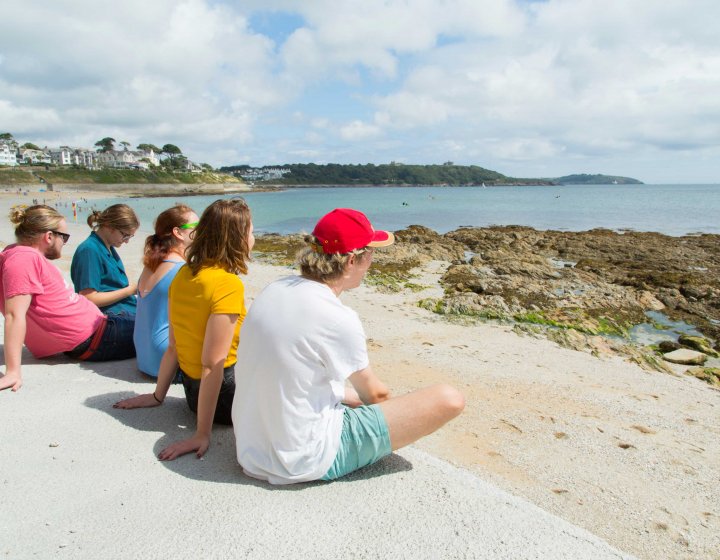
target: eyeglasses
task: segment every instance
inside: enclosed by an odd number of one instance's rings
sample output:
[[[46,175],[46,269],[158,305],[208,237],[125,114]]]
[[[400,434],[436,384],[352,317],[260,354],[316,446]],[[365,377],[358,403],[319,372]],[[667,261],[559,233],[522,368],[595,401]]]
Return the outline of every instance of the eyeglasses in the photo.
[[[197,227],[199,223],[199,221],[195,221],[197,222],[192,222],[181,225],[181,226],[178,227],[181,229],[189,230],[187,229],[193,229]]]
[[[121,230],[117,230],[122,236],[122,241],[124,242],[129,240],[134,237],[134,233],[128,233],[124,232]]]
[[[50,232],[57,236],[60,236],[64,245],[65,244],[69,241],[70,237],[70,233],[61,232],[53,230],[50,230]]]

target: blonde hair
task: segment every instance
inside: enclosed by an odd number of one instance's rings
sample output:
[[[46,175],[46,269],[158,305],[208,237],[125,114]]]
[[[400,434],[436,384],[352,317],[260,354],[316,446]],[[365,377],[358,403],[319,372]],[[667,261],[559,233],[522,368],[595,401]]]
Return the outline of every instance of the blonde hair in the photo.
[[[87,224],[95,231],[103,226],[118,230],[135,230],[140,226],[139,221],[135,213],[132,208],[125,204],[116,204],[110,206],[101,212],[94,209],[87,219]]]
[[[191,243],[186,250],[186,257],[187,265],[195,276],[202,268],[216,266],[220,267],[233,274],[247,274],[247,263],[250,259],[249,235],[252,222],[250,210],[244,199],[238,198],[217,200],[205,209],[195,230],[194,237]]]
[[[66,218],[54,208],[44,205],[36,205],[28,207],[24,205],[16,205],[11,208],[9,215],[11,223],[15,224],[15,235],[18,241],[33,241],[46,232],[56,230],[59,228],[61,222]]]
[[[349,260],[351,255],[358,255],[361,259],[364,258],[367,248],[362,248],[354,250],[348,253],[341,254],[337,253],[329,254],[324,253],[320,242],[314,235],[308,235],[303,239],[308,246],[299,250],[296,256],[296,261],[300,268],[302,276],[321,282],[326,282],[334,280],[341,277]]]

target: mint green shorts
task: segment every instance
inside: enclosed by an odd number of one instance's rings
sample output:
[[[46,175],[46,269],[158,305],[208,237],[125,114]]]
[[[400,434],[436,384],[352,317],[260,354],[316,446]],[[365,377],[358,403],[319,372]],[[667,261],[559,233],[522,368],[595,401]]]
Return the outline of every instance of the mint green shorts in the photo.
[[[333,464],[321,480],[334,480],[363,467],[369,465],[390,454],[392,450],[388,428],[383,412],[379,405],[366,405],[355,408],[346,407],[344,412],[343,425],[340,446]]]

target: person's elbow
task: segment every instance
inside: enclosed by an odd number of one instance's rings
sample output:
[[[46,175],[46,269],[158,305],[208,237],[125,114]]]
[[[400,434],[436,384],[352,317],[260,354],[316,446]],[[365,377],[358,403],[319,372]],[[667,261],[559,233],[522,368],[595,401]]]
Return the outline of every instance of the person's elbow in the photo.
[[[378,385],[380,386],[373,387],[367,392],[364,399],[366,404],[375,404],[380,403],[389,399],[390,397],[390,392],[388,388],[384,385]]]

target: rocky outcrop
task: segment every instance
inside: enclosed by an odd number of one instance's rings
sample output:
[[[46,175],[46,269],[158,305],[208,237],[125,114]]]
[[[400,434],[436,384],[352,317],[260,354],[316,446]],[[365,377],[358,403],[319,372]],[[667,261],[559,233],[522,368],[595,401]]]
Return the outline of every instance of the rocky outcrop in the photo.
[[[578,232],[539,231],[527,227],[509,226],[485,228],[461,228],[443,236],[462,243],[473,256],[463,264],[450,267],[444,279],[447,308],[455,307],[453,300],[459,297],[464,307],[492,307],[490,296],[504,300],[498,309],[507,308],[516,314],[527,314],[541,322],[574,327],[584,325],[591,331],[620,333],[632,325],[646,321],[645,311],[661,311],[674,320],[682,320],[694,325],[714,341],[720,338],[720,235],[671,237],[655,233],[618,232],[602,229]]]
[[[712,348],[710,342],[705,338],[686,335],[681,335],[678,340],[678,343],[686,347],[708,355],[714,357],[720,357],[720,354]]]
[[[685,373],[687,375],[695,377],[717,387],[720,387],[720,368],[714,368],[696,367],[694,368],[689,368]]]
[[[708,357],[706,354],[689,349],[681,348],[665,354],[663,354],[663,359],[669,362],[684,365],[701,365],[705,363]]]
[[[683,338],[679,343],[669,341],[662,347],[665,353],[687,345],[710,356],[717,356],[717,341],[720,337],[720,235],[698,235],[671,237],[655,233],[619,232],[602,229],[579,232],[540,231],[520,226],[462,228],[442,235],[419,225],[395,232],[397,242],[392,246],[376,252],[370,274],[387,277],[401,289],[414,268],[432,260],[448,262],[448,266],[441,280],[444,291],[442,298],[422,300],[422,306],[439,313],[505,320],[532,327],[563,345],[593,352],[621,354],[649,369],[673,371],[652,349],[638,350],[627,344],[628,330],[637,324],[649,322],[646,311],[659,311],[673,320],[681,320],[696,326],[707,338]],[[258,250],[289,257],[299,241],[296,237],[258,239]]]

